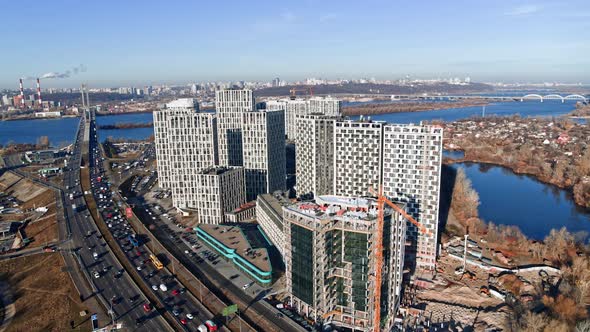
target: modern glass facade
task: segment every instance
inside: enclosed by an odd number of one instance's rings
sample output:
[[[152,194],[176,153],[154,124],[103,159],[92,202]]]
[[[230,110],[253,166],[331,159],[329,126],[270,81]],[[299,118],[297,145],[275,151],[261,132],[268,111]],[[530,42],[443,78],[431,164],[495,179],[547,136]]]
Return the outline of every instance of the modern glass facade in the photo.
[[[313,245],[312,243],[314,234],[311,231],[291,223],[292,268],[291,266],[292,273],[291,277],[292,279],[293,295],[306,302],[307,303],[313,303],[314,296],[313,277]]]
[[[352,300],[354,303],[354,310],[367,311],[367,280],[369,272],[368,265],[368,258],[369,252],[368,247],[367,234],[351,232],[344,232],[344,260],[352,263]]]

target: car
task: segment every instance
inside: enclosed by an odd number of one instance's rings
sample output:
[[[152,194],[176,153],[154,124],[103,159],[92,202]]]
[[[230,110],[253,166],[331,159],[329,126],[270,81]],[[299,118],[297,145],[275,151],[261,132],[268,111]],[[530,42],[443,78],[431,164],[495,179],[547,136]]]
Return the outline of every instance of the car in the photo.
[[[187,250],[184,251],[185,254],[189,254],[189,251]]]
[[[165,284],[161,283],[159,287],[161,291],[166,292],[168,290]]]
[[[191,320],[195,317],[190,313],[187,313],[186,315],[186,319],[187,317],[190,321]]]
[[[135,268],[139,271],[143,270],[141,269],[143,268],[139,265]]]
[[[119,271],[113,276],[117,279],[120,278],[122,276],[122,272],[120,271]]]
[[[185,319],[180,319],[180,323],[183,325],[186,325],[187,324],[187,320]]]
[[[93,274],[95,279],[96,279],[100,278],[100,273],[98,271],[94,271],[94,272]]]
[[[244,290],[248,289],[252,284],[253,283],[249,283],[245,284],[242,288]]]
[[[147,312],[151,311],[152,309],[151,305],[149,303],[145,303],[143,306],[144,311]]]
[[[174,316],[179,316],[179,314],[180,314],[178,310],[174,309],[172,312]]]
[[[240,276],[237,274],[233,274],[235,275],[230,276],[230,280],[232,280],[237,278]]]
[[[104,273],[108,272],[108,267],[104,266],[106,267],[103,267],[103,271]]]
[[[151,288],[155,291],[157,291],[159,289],[157,285],[152,285]]]
[[[174,289],[176,290],[174,290],[170,293],[175,296],[179,295],[180,294],[178,290]]]

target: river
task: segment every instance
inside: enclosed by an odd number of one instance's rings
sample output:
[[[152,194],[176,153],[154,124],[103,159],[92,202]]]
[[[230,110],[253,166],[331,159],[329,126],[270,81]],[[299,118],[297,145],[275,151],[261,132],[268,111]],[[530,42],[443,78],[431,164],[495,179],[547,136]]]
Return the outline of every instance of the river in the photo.
[[[479,215],[481,219],[499,224],[512,225],[518,226],[524,234],[533,239],[541,240],[548,234],[551,229],[565,227],[571,232],[585,231],[590,232],[590,210],[575,205],[570,193],[555,186],[545,184],[538,181],[531,176],[514,174],[510,169],[499,166],[475,163],[452,164],[452,168],[462,167],[480,197]]]
[[[553,228],[567,227],[570,231],[590,230],[590,211],[575,206],[568,193],[553,186],[540,183],[531,177],[516,175],[505,168],[478,164],[460,164],[452,167],[464,167],[475,188],[480,193],[480,215],[484,220],[502,224],[516,225],[528,236],[541,240]],[[48,135],[51,143],[56,146],[70,142],[74,138],[77,118],[63,118],[65,119],[44,120],[0,121],[0,145],[10,141],[19,142],[35,142],[39,136]],[[538,101],[525,102],[514,102],[496,103],[486,106],[485,114],[506,116],[516,114],[523,116],[563,116],[573,109],[575,102],[546,101],[542,103]],[[427,111],[422,112],[373,115],[372,119],[396,123],[417,123],[428,120],[452,121],[482,115],[482,107],[466,107],[468,108]],[[145,139],[154,133],[151,127],[117,130],[98,130],[101,141],[108,137],[135,139]],[[100,116],[96,118],[99,125],[113,124],[120,122],[144,123],[153,121],[151,112],[134,114]],[[459,157],[458,153],[444,152],[449,157]]]

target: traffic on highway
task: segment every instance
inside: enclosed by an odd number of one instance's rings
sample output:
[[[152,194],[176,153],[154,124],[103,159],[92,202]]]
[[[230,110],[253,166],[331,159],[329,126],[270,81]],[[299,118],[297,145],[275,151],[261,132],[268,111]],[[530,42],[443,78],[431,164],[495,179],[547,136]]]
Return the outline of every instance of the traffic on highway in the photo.
[[[129,276],[124,273],[124,269],[104,241],[93,220],[85,202],[80,184],[80,169],[87,166],[81,164],[82,146],[84,138],[84,121],[82,120],[69,162],[70,166],[64,175],[65,201],[65,217],[74,246],[77,260],[93,290],[107,309],[112,323],[119,322],[129,330],[138,331],[167,331],[171,329],[158,312],[145,312],[141,304],[143,297],[141,291]]]
[[[114,189],[106,176],[94,121],[92,121],[90,129],[89,160],[92,194],[96,203],[97,215],[101,216],[97,222],[102,222],[107,226],[108,230],[124,253],[126,258],[152,292],[163,304],[165,310],[169,312],[186,331],[215,331],[221,323],[214,319],[213,315],[191,294],[183,287],[171,272],[163,266],[167,261],[167,257],[151,252],[146,245],[148,240],[137,234],[127,220],[127,215],[122,210],[120,201],[116,203]],[[93,255],[94,263],[91,268],[97,281],[107,277],[113,285],[119,284],[125,277],[124,271],[102,262],[106,248],[99,236],[89,232],[86,236],[87,239],[96,239],[100,243],[90,244],[86,249],[87,254]],[[148,323],[153,313],[153,305],[143,297],[129,292],[121,292],[112,305],[115,310],[130,305],[138,306],[141,310],[141,315],[135,319],[134,324],[140,325]]]

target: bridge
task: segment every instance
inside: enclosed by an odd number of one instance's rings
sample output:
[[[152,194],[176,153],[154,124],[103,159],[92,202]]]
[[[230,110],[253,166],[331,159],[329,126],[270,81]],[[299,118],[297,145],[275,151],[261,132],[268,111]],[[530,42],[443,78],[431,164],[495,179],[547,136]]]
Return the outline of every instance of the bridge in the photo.
[[[574,94],[563,96],[556,94],[541,95],[539,94],[529,94],[522,96],[499,96],[477,95],[423,95],[419,96],[401,95],[392,95],[392,100],[414,99],[427,100],[451,100],[474,99],[500,100],[505,101],[513,101],[538,100],[543,103],[546,100],[559,100],[563,103],[568,100],[576,100],[587,104],[590,98],[578,94]]]

